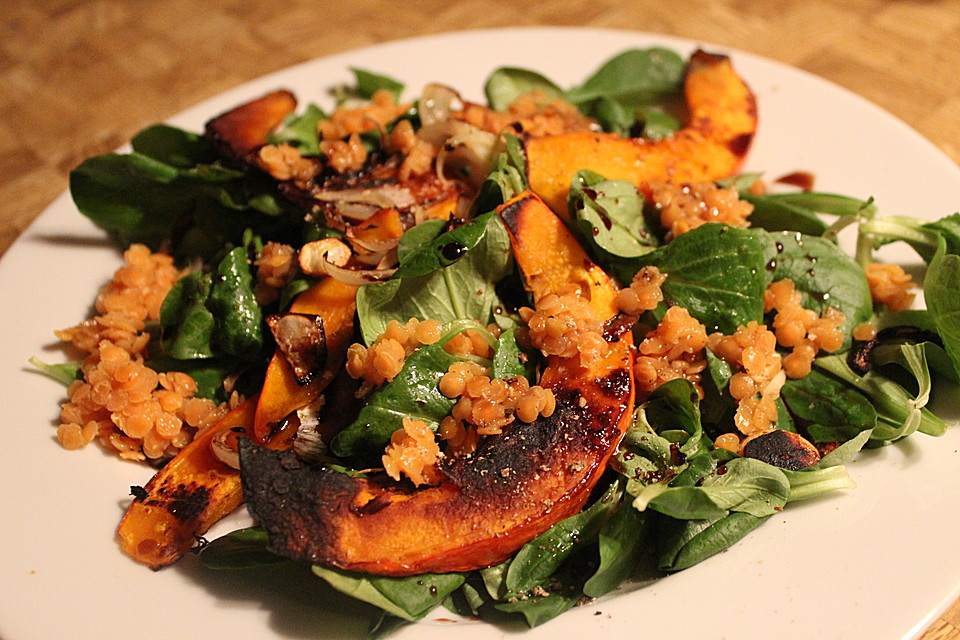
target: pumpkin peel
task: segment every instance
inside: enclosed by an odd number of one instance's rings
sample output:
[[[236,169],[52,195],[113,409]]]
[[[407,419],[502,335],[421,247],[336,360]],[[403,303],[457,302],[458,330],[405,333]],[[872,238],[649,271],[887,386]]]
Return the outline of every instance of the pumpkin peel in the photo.
[[[287,116],[294,112],[298,103],[293,94],[286,90],[278,90],[236,107],[210,120],[206,125],[206,136],[215,145],[236,159],[245,160],[249,155],[267,142],[269,134],[281,124]]]

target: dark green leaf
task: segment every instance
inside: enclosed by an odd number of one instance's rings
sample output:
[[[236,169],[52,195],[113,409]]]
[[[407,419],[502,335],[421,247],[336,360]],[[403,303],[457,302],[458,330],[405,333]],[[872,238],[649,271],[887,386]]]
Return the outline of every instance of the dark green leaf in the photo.
[[[931,435],[940,435],[946,431],[946,424],[924,407],[920,407],[913,396],[897,383],[874,371],[869,372],[863,376],[856,375],[840,356],[829,356],[816,359],[814,365],[853,386],[866,396],[876,409],[878,418],[877,426],[871,431],[870,446],[881,446],[907,436],[918,430]],[[819,439],[817,435],[812,434],[815,439]]]
[[[652,539],[649,514],[643,514],[632,507],[629,500],[620,503],[615,513],[609,518],[600,531],[598,540],[600,564],[596,572],[588,579],[583,588],[585,595],[592,597],[599,597],[611,591],[631,576],[647,546],[652,543]]]
[[[570,590],[561,588],[550,592],[545,596],[534,595],[523,598],[515,598],[496,604],[496,609],[505,612],[522,614],[529,627],[533,628],[554,618],[574,607],[580,599],[582,595],[579,590]]]
[[[513,558],[507,570],[506,587],[509,593],[522,595],[541,585],[556,572],[564,561],[576,550],[594,541],[610,512],[620,502],[620,494],[616,485],[612,485],[597,502],[587,509],[561,521],[533,540],[522,547]]]
[[[870,319],[873,309],[869,286],[862,268],[855,260],[846,254],[834,243],[826,239],[792,232],[763,233],[758,231],[766,244],[767,260],[763,272],[767,277],[767,283],[791,278],[797,291],[801,293],[803,307],[821,313],[828,307],[836,307],[844,313],[846,319],[840,329],[846,337],[841,351],[848,348],[853,327]]]
[[[669,518],[662,518],[658,536],[659,558],[658,565],[661,570],[673,572],[688,568],[733,545],[766,520],[766,517],[757,517],[747,513],[734,511],[712,519],[700,520],[677,520]]]
[[[583,170],[576,173],[572,181],[568,199],[568,208],[575,221],[583,243],[618,257],[634,258],[649,252],[660,243],[648,227],[644,214],[644,198],[632,183],[619,180],[607,180],[592,171]]]
[[[453,592],[444,600],[443,604],[447,609],[456,614],[465,617],[477,616],[480,612],[480,608],[490,600],[483,585],[474,584],[482,582],[475,572],[467,575],[467,581],[457,590]]]
[[[393,96],[395,100],[398,100],[404,88],[404,84],[394,79],[384,75],[357,68],[351,67],[356,79],[356,88],[358,97],[366,99],[370,99],[376,91],[383,89],[388,90]]]
[[[824,214],[835,216],[872,216],[876,209],[872,202],[829,193],[815,192],[805,192],[755,195],[742,190],[739,197],[754,204],[754,210],[750,217],[751,226],[763,228],[769,231],[793,231],[813,236],[820,236],[828,229],[828,225],[820,216]]]
[[[956,255],[960,254],[960,213],[955,213],[942,219],[921,225],[924,230],[936,232],[939,236],[943,238],[945,243],[944,253]]]
[[[211,358],[205,358],[186,360],[180,360],[167,356],[152,354],[145,364],[159,372],[177,371],[189,374],[197,384],[196,396],[214,400],[218,402],[226,401],[228,396],[224,388],[224,380],[235,374],[244,367],[244,361],[237,358],[220,356]]]
[[[425,247],[429,246],[442,233],[447,222],[443,220],[426,220],[408,229],[401,238],[397,248],[399,261],[402,266],[409,261],[412,256],[425,251]]]
[[[450,594],[463,584],[465,577],[461,574],[426,574],[400,578],[359,574],[315,565],[312,570],[317,575],[325,580],[335,589],[353,597],[378,607],[391,615],[410,621],[419,620],[441,603]]]
[[[276,131],[272,132],[268,139],[271,144],[289,144],[299,149],[302,154],[313,155],[320,153],[319,136],[317,127],[319,122],[327,117],[320,107],[315,104],[311,103],[306,108],[302,114],[291,114]]]
[[[564,92],[547,78],[537,72],[525,69],[512,67],[502,67],[493,71],[485,83],[484,92],[490,107],[498,111],[504,111],[520,96],[535,90],[543,92],[545,99],[561,98]]]
[[[183,169],[191,168],[198,165],[209,164],[216,160],[216,155],[211,145],[200,135],[167,125],[160,124],[148,127],[137,133],[131,140],[131,145],[134,151],[171,166]]]
[[[217,346],[228,354],[242,358],[257,354],[263,344],[263,322],[262,313],[253,292],[253,281],[244,247],[237,247],[230,251],[219,263],[210,293],[209,306],[217,320]]]
[[[642,137],[652,140],[658,140],[669,137],[682,128],[682,123],[675,117],[657,108],[651,107],[640,107],[639,114],[643,124],[642,133]]]
[[[505,597],[507,592],[506,581],[507,572],[512,559],[511,558],[501,563],[481,570],[480,569],[479,573],[485,588],[490,598],[494,600],[499,600]]]
[[[395,279],[424,276],[455,263],[477,245],[487,232],[488,225],[495,224],[496,213],[491,211],[465,224],[431,237],[431,233],[438,229],[436,225],[429,225],[426,230],[418,231],[423,225],[417,225],[404,234],[404,250],[401,265],[394,275]],[[409,234],[413,234],[413,238],[405,239]]]
[[[789,482],[780,469],[755,459],[736,458],[725,464],[724,473],[706,477],[700,486],[665,487],[661,485],[649,485],[641,489],[634,501],[634,506],[641,510],[651,508],[671,517],[681,519],[712,519],[720,517],[727,511],[743,511],[758,517],[770,515],[784,506],[789,496],[790,487]]]
[[[495,284],[509,271],[512,259],[509,236],[499,217],[493,215],[482,222],[482,237],[457,260],[450,265],[422,275],[392,279],[383,283],[361,287],[356,298],[361,330],[365,341],[370,344],[383,333],[389,320],[395,319],[404,324],[412,317],[423,319],[433,318],[445,323],[462,319],[476,320],[483,326],[490,321],[496,300]],[[408,261],[416,259],[410,254]],[[481,227],[470,227],[475,230]]]
[[[515,329],[510,328],[503,331],[499,337],[494,353],[491,370],[491,377],[504,379],[519,375],[531,380],[533,372],[533,363],[524,351],[522,351],[517,343],[515,335]]]
[[[656,47],[648,49],[636,49],[625,51],[606,62],[580,86],[567,92],[567,99],[576,104],[583,104],[599,98],[606,98],[628,104],[638,105],[655,103],[676,94],[680,89],[686,67],[685,61],[675,51]]]
[[[668,276],[662,287],[665,298],[674,304],[687,308],[691,315],[705,325],[708,333],[718,331],[730,335],[741,325],[762,320],[764,291],[766,284],[764,266],[764,249],[756,232],[713,223],[700,226],[677,237],[668,244],[631,261],[631,273],[621,273],[621,280],[629,282],[635,272],[645,265],[655,265]]]
[[[173,358],[182,360],[213,357],[215,353],[212,343],[216,322],[213,314],[207,307],[212,281],[209,274],[195,272],[180,278],[166,296],[161,307],[160,320],[164,332],[163,345],[165,354]]]
[[[581,111],[595,119],[603,131],[616,134],[627,138],[635,129],[638,119],[638,106],[631,101],[620,101],[611,97],[603,96],[579,105]]]
[[[200,554],[200,560],[203,565],[209,568],[218,570],[233,569],[242,569],[286,562],[290,560],[267,551],[267,534],[257,526],[234,531],[214,540],[203,547]]]
[[[192,209],[197,195],[194,185],[172,184],[169,173],[159,169],[164,166],[155,161],[152,165],[138,161],[135,154],[125,155],[110,154],[89,158],[70,173],[70,192],[79,210],[106,231],[116,235],[121,244],[125,246],[134,242],[143,242],[156,249],[162,239],[168,237],[178,219]]]
[[[943,342],[944,349],[952,361],[955,372],[960,376],[960,294],[960,256],[955,253],[948,253],[948,240],[942,236],[938,243],[938,248],[930,264],[924,280],[924,295],[930,315]]]
[[[804,422],[808,431],[816,442],[847,441],[863,431],[871,429],[876,425],[877,415],[873,406],[864,395],[849,385],[814,368],[806,377],[788,380],[780,392],[787,406],[793,414]]]
[[[82,378],[81,363],[77,362],[58,364],[47,364],[35,357],[31,357],[28,362],[42,373],[68,387],[74,381]]]
[[[393,381],[372,392],[356,420],[338,434],[332,442],[331,449],[338,457],[350,457],[368,455],[372,452],[382,452],[388,443],[393,432],[401,428],[404,418],[419,419],[435,427],[451,410],[455,402],[441,393],[438,388],[439,379],[458,358],[443,350],[443,341],[431,345],[421,346],[407,358],[400,372]]]
[[[480,187],[479,191],[472,208],[475,214],[480,214],[491,211],[528,188],[529,184],[526,175],[526,161],[519,139],[515,136],[507,134],[501,134],[506,143],[506,149],[498,155],[494,162],[490,172]]]
[[[135,138],[136,147],[144,150],[124,155],[109,154],[87,159],[70,174],[70,190],[78,209],[96,224],[115,236],[122,247],[138,241],[156,250],[161,243],[173,241],[174,254],[182,258],[210,257],[220,251],[226,243],[238,243],[244,229],[253,228],[264,238],[287,241],[302,228],[302,215],[282,215],[293,211],[292,206],[277,195],[275,182],[267,176],[255,173],[245,174],[209,161],[203,149],[203,141],[195,136],[169,127],[150,127]]]

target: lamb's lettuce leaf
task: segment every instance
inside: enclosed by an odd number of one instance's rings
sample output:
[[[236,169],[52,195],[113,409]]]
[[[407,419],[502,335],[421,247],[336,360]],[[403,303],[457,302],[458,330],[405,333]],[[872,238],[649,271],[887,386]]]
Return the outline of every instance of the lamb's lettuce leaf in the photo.
[[[629,282],[635,272],[644,266],[653,265],[668,276],[662,287],[664,297],[674,304],[687,308],[691,315],[705,325],[708,333],[716,331],[731,334],[740,326],[752,321],[762,321],[764,303],[763,299],[766,282],[764,245],[758,232],[715,223],[708,223],[680,235],[669,243],[630,261],[629,268],[620,273],[621,281]]]
[[[361,331],[365,341],[370,344],[383,333],[390,319],[405,323],[412,317],[423,319],[433,318],[445,323],[460,319],[470,319],[485,324],[492,319],[492,312],[497,300],[495,285],[511,269],[512,257],[508,233],[497,215],[491,212],[460,228],[439,236],[421,250],[408,253],[406,263],[411,265],[409,272],[417,275],[402,276],[403,271],[386,282],[362,286],[357,295],[357,306]],[[445,247],[455,242],[460,257],[443,265]],[[431,271],[423,272],[433,265],[439,266]]]

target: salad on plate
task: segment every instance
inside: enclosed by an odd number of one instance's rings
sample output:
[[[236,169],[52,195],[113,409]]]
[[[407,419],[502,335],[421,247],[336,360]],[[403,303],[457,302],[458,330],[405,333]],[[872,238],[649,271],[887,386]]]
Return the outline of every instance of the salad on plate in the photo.
[[[353,85],[333,87],[337,105],[328,111],[280,89],[211,118],[201,133],[158,124],[135,135],[130,152],[91,157],[70,175],[76,207],[124,247],[126,264],[97,297],[95,316],[57,334],[77,350],[77,362],[37,365],[69,386],[57,437],[69,449],[96,441],[120,457],[156,465],[157,474],[134,494],[117,532],[123,553],[156,570],[194,550],[212,571],[301,562],[336,589],[380,608],[370,627],[377,635],[443,607],[458,615],[538,625],[622,586],[682,571],[734,544],[793,502],[854,486],[844,466],[859,450],[886,446],[918,433],[941,436],[950,425],[929,408],[934,383],[956,384],[960,371],[960,215],[929,221],[883,215],[873,200],[816,191],[812,175],[772,176],[740,172],[763,113],[729,57],[700,50],[687,57],[658,47],[626,50],[577,85],[565,89],[534,70],[501,66],[485,82],[486,104],[470,102],[449,86],[427,85],[414,100],[397,79],[355,68]],[[906,242],[924,263],[921,310],[911,274],[875,255],[892,242]],[[243,504],[255,525],[209,541],[203,533]]]

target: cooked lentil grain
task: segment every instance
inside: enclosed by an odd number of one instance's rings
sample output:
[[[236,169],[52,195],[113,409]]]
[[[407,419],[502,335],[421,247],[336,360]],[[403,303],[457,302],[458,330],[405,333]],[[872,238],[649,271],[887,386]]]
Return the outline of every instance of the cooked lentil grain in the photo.
[[[363,379],[364,383],[357,392],[358,397],[365,395],[376,386],[392,381],[400,372],[406,359],[419,345],[436,343],[441,337],[441,325],[439,321],[432,319],[422,321],[411,317],[405,325],[395,320],[389,322],[383,334],[369,347],[359,343],[351,344],[347,351],[346,366],[347,374],[356,379]]]
[[[701,397],[703,393],[700,387],[701,374],[707,365],[704,350],[707,345],[707,336],[705,327],[691,316],[684,307],[673,306],[667,311],[662,320],[655,329],[649,332],[639,346],[634,368],[634,377],[638,392],[642,397],[647,395],[657,387],[670,380],[681,378],[687,379],[696,386]]]
[[[579,354],[586,358],[598,357],[606,354],[609,348],[602,335],[602,322],[595,314],[586,298],[581,295],[579,287],[574,284],[564,285],[557,293],[547,294],[536,301],[535,310],[525,306],[518,311],[526,326],[526,330],[521,336],[545,355],[551,356],[570,357]]]
[[[631,284],[626,288],[619,291],[616,300],[617,307],[626,313],[633,315],[639,315],[646,311],[655,309],[663,299],[661,287],[667,276],[654,266],[648,266],[642,268],[633,278]]]
[[[787,376],[793,379],[803,378],[810,373],[814,359],[821,349],[830,352],[836,351],[842,346],[844,337],[841,328],[845,320],[845,315],[838,309],[829,306],[819,316],[812,310],[802,308],[802,296],[795,288],[793,281],[787,278],[770,284],[765,293],[765,313],[776,312],[772,325],[778,342],[781,346],[792,348],[792,352],[784,356],[782,365]]]
[[[515,126],[525,133],[536,136],[552,135],[561,133],[595,129],[596,125],[595,121],[583,115],[578,108],[563,100],[548,98],[543,91],[535,90],[520,95],[508,108],[505,112],[495,111],[488,107],[473,103],[466,104],[461,112],[454,113],[451,117],[462,120],[478,128],[497,135],[509,127]]]
[[[764,326],[752,320],[748,325],[739,327],[733,335],[727,336],[717,333],[708,336],[707,346],[716,355],[740,370],[730,378],[729,389],[731,396],[739,402],[734,421],[738,430],[746,437],[770,430],[777,421],[777,410],[775,402],[786,379],[780,355],[776,350],[777,342],[775,334]]]

